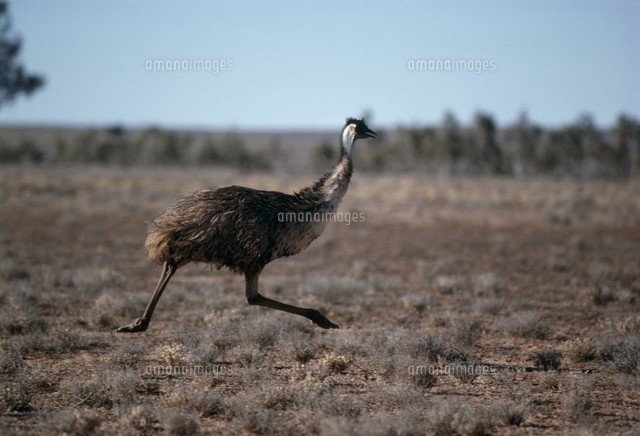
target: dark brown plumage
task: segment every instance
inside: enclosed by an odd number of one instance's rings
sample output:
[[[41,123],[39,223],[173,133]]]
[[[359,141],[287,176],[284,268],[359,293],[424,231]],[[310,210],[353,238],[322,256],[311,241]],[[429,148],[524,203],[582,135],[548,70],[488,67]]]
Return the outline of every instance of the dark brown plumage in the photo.
[[[160,262],[168,262],[180,266],[189,262],[205,262],[227,267],[235,272],[255,271],[261,269],[269,262],[279,257],[295,254],[299,251],[288,248],[288,242],[299,239],[309,229],[304,223],[280,222],[278,217],[287,212],[305,212],[330,207],[328,203],[314,198],[314,189],[292,195],[279,192],[258,190],[235,185],[200,191],[181,197],[161,214],[149,227],[145,250],[151,258]]]
[[[303,216],[316,216],[335,212],[348,187],[352,172],[352,154],[355,140],[375,136],[362,120],[348,119],[343,129],[340,143],[341,155],[333,170],[323,176],[314,184],[294,194],[253,189],[234,185],[205,190],[182,196],[150,224],[144,249],[150,257],[164,265],[162,274],[153,296],[142,317],[130,324],[119,328],[118,332],[136,332],[146,330],[153,311],[168,281],[178,268],[190,262],[211,263],[219,268],[226,267],[235,272],[245,274],[247,286],[246,291],[248,302],[304,316],[323,328],[338,328],[316,310],[287,305],[264,297],[258,293],[258,277],[263,268],[270,262],[278,258],[296,254],[305,248],[323,232],[327,220],[286,219]]]

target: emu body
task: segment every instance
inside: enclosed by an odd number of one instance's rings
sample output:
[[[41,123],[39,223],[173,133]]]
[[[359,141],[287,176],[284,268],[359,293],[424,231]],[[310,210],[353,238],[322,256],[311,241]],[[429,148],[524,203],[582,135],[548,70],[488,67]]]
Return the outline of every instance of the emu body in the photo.
[[[297,307],[266,298],[258,293],[258,277],[267,264],[275,259],[296,254],[304,249],[323,232],[327,220],[290,220],[282,218],[301,216],[325,216],[336,211],[348,187],[352,173],[352,155],[355,141],[360,138],[374,137],[375,133],[361,120],[348,119],[341,136],[340,147],[340,159],[331,171],[320,178],[316,183],[293,194],[271,191],[258,190],[234,185],[205,190],[182,196],[153,221],[148,230],[145,249],[149,257],[163,264],[163,270],[153,295],[142,317],[130,324],[119,328],[117,332],[138,332],[146,330],[154,310],[166,285],[177,269],[191,262],[210,263],[219,268],[226,267],[235,272],[244,274],[246,282],[246,296],[249,304],[263,306],[303,316],[323,328],[339,328],[315,309]]]

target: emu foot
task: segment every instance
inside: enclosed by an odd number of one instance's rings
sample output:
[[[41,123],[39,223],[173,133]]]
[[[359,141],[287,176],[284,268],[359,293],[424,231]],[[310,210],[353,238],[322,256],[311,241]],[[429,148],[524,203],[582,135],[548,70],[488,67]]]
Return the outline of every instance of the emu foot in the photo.
[[[142,332],[146,330],[149,324],[149,321],[139,318],[131,323],[125,326],[123,326],[117,329],[116,332],[122,332],[131,333]]]
[[[322,328],[327,329],[337,329],[340,327],[333,323],[318,311],[314,309],[309,309],[307,317],[315,324]]]

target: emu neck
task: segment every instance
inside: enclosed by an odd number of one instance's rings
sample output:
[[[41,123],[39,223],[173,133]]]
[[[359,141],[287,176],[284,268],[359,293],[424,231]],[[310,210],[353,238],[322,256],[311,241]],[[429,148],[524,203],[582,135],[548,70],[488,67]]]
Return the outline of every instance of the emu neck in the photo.
[[[328,173],[322,182],[321,187],[321,191],[324,197],[324,200],[332,203],[338,204],[347,191],[350,181],[353,169],[352,160],[351,156],[346,152],[344,148],[341,148],[341,157],[330,173]]]
[[[337,206],[346,192],[349,184],[353,169],[352,158],[355,141],[355,127],[351,125],[344,128],[340,140],[340,159],[334,167],[331,172],[321,179],[322,184],[321,189],[326,201],[333,203]]]
[[[340,144],[340,158],[331,171],[322,176],[315,184],[299,192],[298,196],[306,202],[317,203],[330,203],[336,208],[347,191],[350,181],[353,169],[352,156],[355,139],[355,132],[346,127],[342,134]]]

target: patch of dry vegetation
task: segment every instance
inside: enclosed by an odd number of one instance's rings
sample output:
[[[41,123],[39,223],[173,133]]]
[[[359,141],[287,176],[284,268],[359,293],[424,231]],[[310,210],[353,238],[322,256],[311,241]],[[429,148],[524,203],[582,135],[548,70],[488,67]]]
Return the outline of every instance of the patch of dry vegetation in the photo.
[[[556,433],[597,429],[599,433],[633,432],[640,428],[638,395],[640,368],[640,269],[638,261],[640,210],[637,180],[625,183],[558,180],[441,179],[401,176],[357,176],[343,208],[366,211],[366,223],[329,226],[325,235],[301,255],[273,263],[265,272],[261,290],[271,298],[320,309],[344,328],[336,331],[322,331],[299,317],[246,305],[243,278],[200,266],[182,268],[166,290],[148,332],[138,335],[115,335],[113,328],[140,316],[159,273],[143,256],[144,224],[179,194],[202,187],[236,183],[291,192],[307,181],[297,177],[171,171],[75,170],[7,168],[0,176],[0,401],[0,433],[153,434],[448,434]]]

